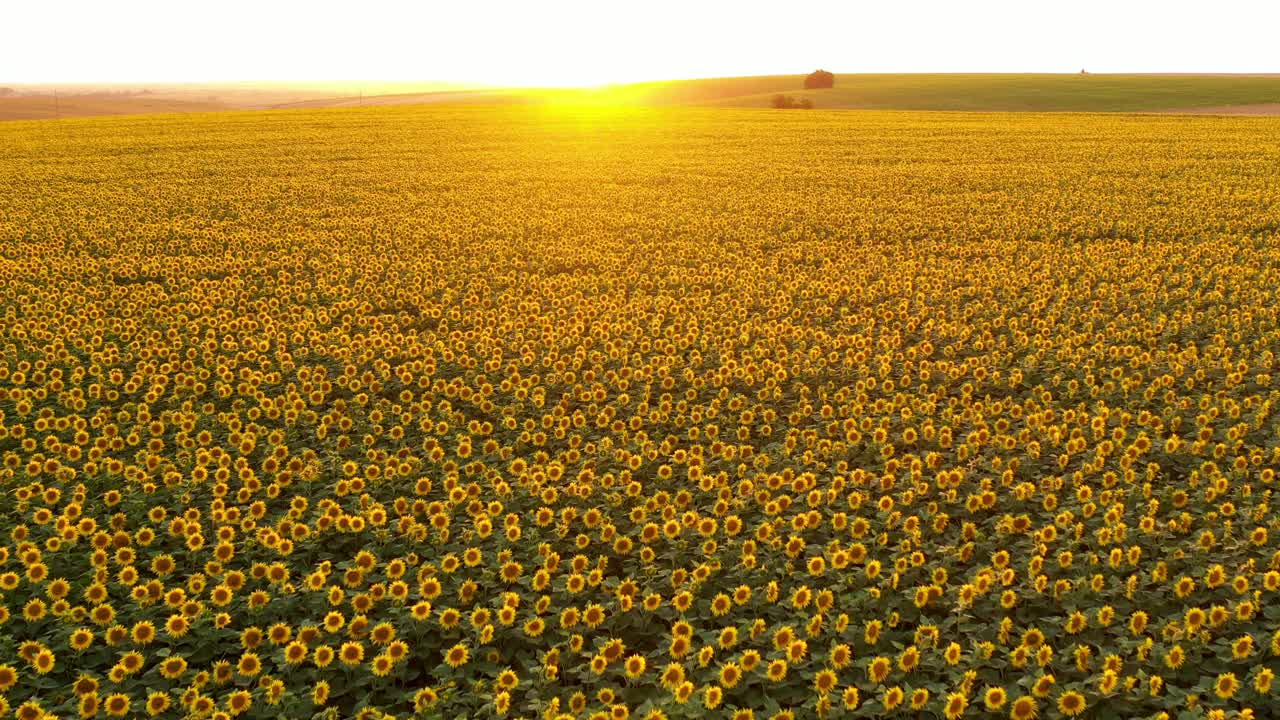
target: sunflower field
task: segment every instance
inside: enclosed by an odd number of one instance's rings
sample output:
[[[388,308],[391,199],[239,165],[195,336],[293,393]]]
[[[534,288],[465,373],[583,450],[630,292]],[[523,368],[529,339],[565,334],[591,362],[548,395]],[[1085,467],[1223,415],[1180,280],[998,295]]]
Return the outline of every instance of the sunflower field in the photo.
[[[1272,505],[1280,454],[1280,127],[1275,119],[1117,116],[429,106],[96,119],[0,125],[0,718],[537,718],[544,720],[843,718],[1266,718],[1280,705],[1280,515]]]

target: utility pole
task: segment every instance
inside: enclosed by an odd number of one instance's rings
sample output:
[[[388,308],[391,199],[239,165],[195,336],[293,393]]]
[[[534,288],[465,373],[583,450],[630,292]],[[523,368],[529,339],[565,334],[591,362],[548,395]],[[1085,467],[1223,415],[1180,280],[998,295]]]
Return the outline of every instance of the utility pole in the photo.
[[[55,119],[60,119],[60,109],[58,93],[55,87],[54,92],[55,110]]]

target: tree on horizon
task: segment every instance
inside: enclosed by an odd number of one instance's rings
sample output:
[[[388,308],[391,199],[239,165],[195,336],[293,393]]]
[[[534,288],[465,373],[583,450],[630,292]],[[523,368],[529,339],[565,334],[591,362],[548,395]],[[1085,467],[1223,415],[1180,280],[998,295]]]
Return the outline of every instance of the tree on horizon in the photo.
[[[804,83],[804,89],[825,89],[834,87],[835,79],[835,75],[828,71],[818,69],[806,76]]]

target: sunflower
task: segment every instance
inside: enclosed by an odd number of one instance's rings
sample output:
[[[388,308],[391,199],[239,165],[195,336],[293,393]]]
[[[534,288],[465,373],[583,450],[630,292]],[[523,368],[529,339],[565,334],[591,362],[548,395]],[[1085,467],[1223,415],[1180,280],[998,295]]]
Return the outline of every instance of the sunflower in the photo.
[[[309,651],[308,647],[303,641],[292,641],[285,647],[284,656],[285,662],[290,665],[296,665],[305,661]]]
[[[149,621],[144,621],[136,622],[131,631],[131,635],[133,640],[136,644],[144,646],[150,644],[156,638],[156,629],[154,624]]]
[[[723,699],[723,690],[719,687],[715,685],[709,685],[705,687],[703,694],[703,706],[709,710],[713,710],[720,706]]]
[[[1220,605],[1215,605],[1210,609],[1209,616],[1209,622],[1212,627],[1217,628],[1225,624],[1230,618],[1231,614],[1228,609]],[[1247,619],[1247,617],[1240,617],[1241,621]]]
[[[1095,616],[1098,624],[1103,627],[1108,627],[1113,621],[1115,614],[1115,609],[1108,605],[1105,605],[1096,612]],[[1094,592],[1100,592],[1101,588],[1096,588]],[[1100,574],[1094,578],[1101,578]]]
[[[871,645],[877,644],[883,625],[880,620],[872,620],[865,623],[864,628],[864,640],[866,644]]]
[[[231,694],[227,699],[227,709],[233,716],[242,714],[248,711],[252,706],[252,696],[248,691],[240,690]]]
[[[115,610],[111,605],[103,603],[98,605],[91,609],[89,617],[93,623],[104,627],[109,625],[115,620]]]
[[[267,636],[269,641],[274,645],[279,646],[289,642],[293,634],[293,630],[288,624],[282,623],[275,623],[268,629]]]
[[[968,705],[968,700],[964,694],[956,692],[948,694],[944,707],[944,715],[947,720],[958,720],[964,713]]]
[[[462,615],[460,611],[454,608],[445,608],[439,612],[438,620],[441,627],[445,629],[453,629],[459,626],[462,619]]]
[[[416,621],[423,622],[428,621],[434,611],[431,603],[426,601],[421,601],[412,605],[411,614]]]
[[[244,677],[255,677],[261,670],[261,661],[259,657],[256,653],[246,652],[239,659],[236,670],[238,674]]]
[[[1207,614],[1202,608],[1196,607],[1192,607],[1185,612],[1184,617],[1184,621],[1189,632],[1194,633],[1204,626],[1208,619]]]
[[[919,664],[920,656],[919,650],[914,646],[909,646],[899,655],[898,662],[898,667],[905,673],[910,673]]]
[[[787,660],[792,663],[798,663],[802,661],[807,654],[808,650],[807,642],[803,640],[795,640],[787,646],[786,650]]]
[[[89,675],[80,675],[72,686],[73,692],[78,696],[83,696],[97,693],[99,686],[99,681]]]
[[[131,706],[130,698],[126,695],[119,693],[108,695],[103,704],[103,709],[109,715],[115,717],[123,717],[128,714]]]
[[[717,639],[718,646],[722,649],[729,649],[735,646],[738,641],[738,632],[736,627],[725,627],[719,633]]]
[[[125,652],[121,657],[120,664],[128,674],[132,674],[140,670],[145,660],[142,654],[135,651]]]
[[[113,624],[106,630],[104,639],[107,645],[114,647],[124,642],[127,638],[129,633],[126,628],[118,624]]]
[[[689,681],[685,681],[678,686],[675,690],[673,699],[679,704],[687,703],[692,696],[696,689],[693,683]]]
[[[814,689],[820,695],[824,696],[830,693],[836,685],[837,679],[835,672],[828,670],[822,670],[815,674],[814,683]]]
[[[1237,660],[1245,659],[1253,653],[1253,638],[1249,635],[1244,635],[1231,642],[1232,654],[1233,658]]]
[[[1038,698],[1044,698],[1048,696],[1056,682],[1056,678],[1051,674],[1045,674],[1038,677],[1032,685],[1032,694]]]
[[[186,635],[191,625],[185,616],[179,615],[173,615],[165,622],[166,633],[173,638],[180,638]]]
[[[644,657],[637,654],[633,654],[626,659],[624,663],[625,674],[630,679],[634,679],[639,677],[644,674],[647,664]]]
[[[1024,695],[1014,700],[1010,707],[1010,716],[1011,720],[1032,720],[1038,716],[1039,712],[1039,706],[1034,697]]]
[[[358,642],[350,641],[342,644],[339,650],[338,655],[339,661],[344,664],[350,666],[354,666],[360,664],[364,657],[364,645]]]
[[[216,660],[212,666],[212,673],[214,681],[219,685],[225,685],[232,681],[234,673],[234,669],[229,661],[225,660]],[[207,682],[208,674],[203,672],[197,674],[193,682],[194,685],[203,685]]]
[[[859,689],[853,686],[849,686],[841,693],[841,701],[845,708],[849,710],[853,710],[857,708],[860,702],[860,694]]]
[[[86,628],[80,628],[72,632],[68,640],[68,644],[72,650],[79,652],[87,649],[92,645],[94,637],[93,632]]]
[[[1254,688],[1259,694],[1264,695],[1270,694],[1275,677],[1275,673],[1270,667],[1264,667],[1259,669],[1254,678]]]
[[[1074,717],[1083,713],[1087,706],[1084,696],[1078,692],[1072,690],[1062,693],[1057,700],[1057,706],[1059,711],[1065,716],[1070,717]]]
[[[160,662],[160,671],[163,677],[170,680],[175,680],[181,677],[186,671],[188,666],[186,660],[179,656],[171,655]]]
[[[1073,652],[1076,667],[1078,671],[1083,672],[1087,671],[1090,667],[1093,649],[1086,645],[1081,644],[1076,646]]]
[[[507,562],[501,567],[500,575],[503,582],[510,584],[515,583],[520,577],[523,571],[522,567],[519,563],[511,562]]]
[[[788,666],[786,661],[781,659],[776,659],[767,664],[766,675],[771,682],[781,682],[787,676]]]
[[[49,650],[42,647],[36,654],[31,663],[32,666],[38,674],[45,675],[52,671],[56,662],[56,656]]]
[[[1240,686],[1240,684],[1234,673],[1229,672],[1218,675],[1214,683],[1214,691],[1217,696],[1222,699],[1228,699],[1234,696]]]
[[[1182,665],[1185,659],[1185,653],[1180,645],[1174,645],[1165,653],[1164,660],[1165,664],[1171,669],[1179,669]]]
[[[669,654],[675,658],[681,658],[688,654],[690,647],[690,641],[688,637],[681,635],[675,635],[672,639],[669,645]]]
[[[394,666],[394,661],[387,654],[378,654],[373,660],[371,666],[371,670],[374,675],[378,677],[385,677],[389,675]]]
[[[951,642],[943,653],[946,663],[953,666],[958,664],[962,657],[962,648],[958,643]]]
[[[892,711],[903,703],[905,695],[901,687],[895,686],[884,689],[882,693],[880,700],[885,709]]]
[[[1280,571],[1270,570],[1263,575],[1263,585],[1267,592],[1275,592],[1280,591]]]
[[[625,644],[621,639],[613,638],[606,642],[602,648],[601,653],[605,658],[607,662],[612,662],[621,658],[625,652]]]
[[[868,666],[868,676],[872,683],[879,684],[887,677],[892,668],[892,662],[889,658],[880,656],[873,659]]]
[[[833,646],[829,654],[829,660],[833,668],[840,670],[847,666],[852,661],[852,651],[849,645],[841,643]]]
[[[43,600],[37,598],[29,601],[23,606],[23,619],[29,622],[35,622],[43,618],[47,611],[47,606]]]
[[[989,711],[997,711],[1001,710],[1007,701],[1007,693],[1002,687],[990,687],[985,692],[983,696],[984,704]]]
[[[912,691],[910,698],[910,704],[912,709],[917,711],[922,710],[927,703],[930,697],[930,693],[928,689],[923,688],[919,688]]]
[[[448,649],[445,654],[444,661],[451,667],[455,669],[468,662],[470,655],[467,647],[462,644],[456,644]]]

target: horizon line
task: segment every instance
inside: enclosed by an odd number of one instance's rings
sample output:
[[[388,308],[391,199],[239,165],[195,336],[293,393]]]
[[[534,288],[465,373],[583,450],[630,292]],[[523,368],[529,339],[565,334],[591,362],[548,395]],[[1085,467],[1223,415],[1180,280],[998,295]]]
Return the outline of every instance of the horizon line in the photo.
[[[174,86],[251,85],[324,85],[343,84],[434,85],[464,89],[503,89],[550,90],[581,89],[668,82],[699,81],[801,76],[808,72],[763,73],[761,74],[675,77],[576,84],[533,84],[456,80],[390,78],[272,78],[185,80],[145,79],[98,80],[0,80],[0,87],[33,87],[63,85],[98,86],[143,85]],[[1097,76],[1206,77],[1280,77],[1280,71],[1250,71],[1228,72],[1200,71],[1091,71],[1087,66],[1078,71],[898,71],[856,72],[831,71],[838,76],[854,76],[1009,75],[1070,76],[1083,74]]]

